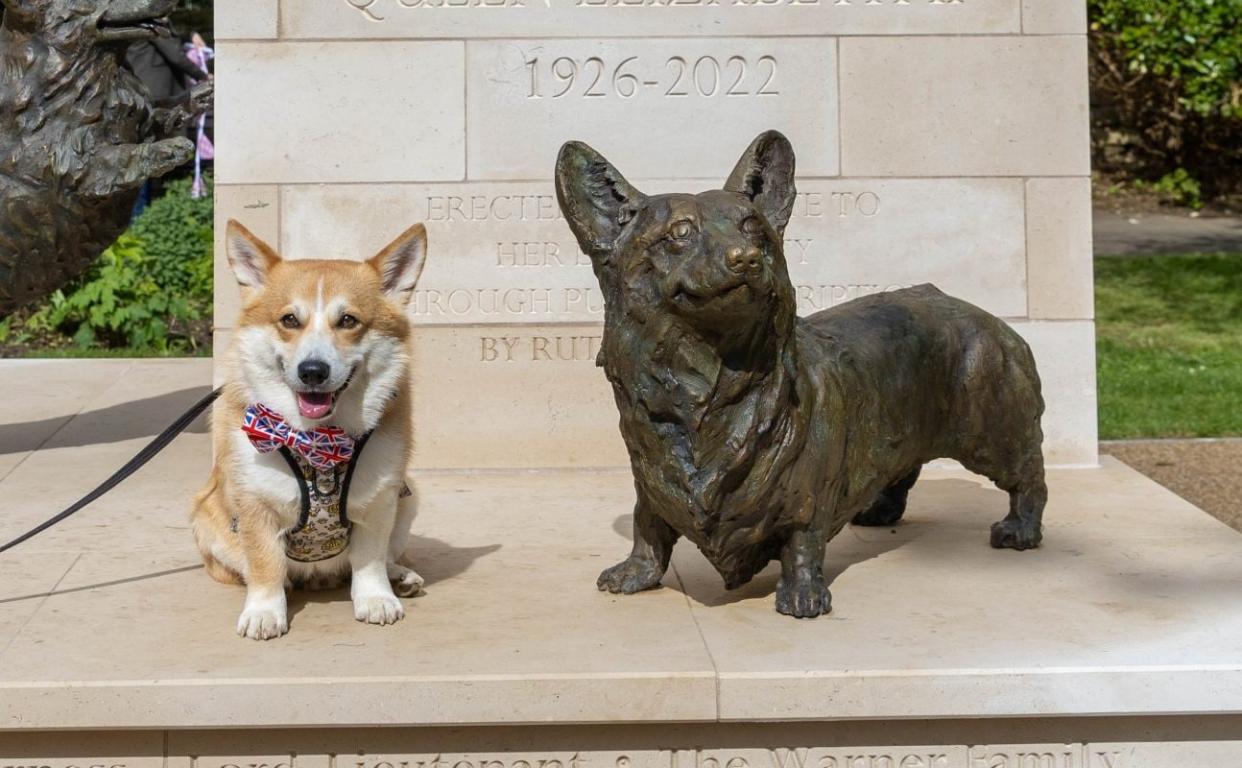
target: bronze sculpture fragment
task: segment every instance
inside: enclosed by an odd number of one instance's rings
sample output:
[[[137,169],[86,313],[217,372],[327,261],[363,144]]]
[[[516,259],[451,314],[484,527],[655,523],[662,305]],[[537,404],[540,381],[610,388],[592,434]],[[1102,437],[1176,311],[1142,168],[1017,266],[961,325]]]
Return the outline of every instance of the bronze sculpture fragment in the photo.
[[[826,542],[851,521],[860,525],[895,525],[925,461],[952,457],[1010,493],[1010,513],[991,528],[991,545],[1022,550],[1039,545],[1046,498],[1040,420],[1043,410],[1039,377],[1028,345],[1001,320],[930,285],[861,298],[799,320],[781,243],[795,198],[794,153],[785,136],[769,131],[752,142],[720,192],[646,196],[633,187],[600,155],[581,142],[565,144],[556,163],[556,187],[562,211],[593,267],[606,299],[605,328],[599,361],[612,385],[635,479],[634,546],[629,558],[600,575],[599,589],[626,594],[659,586],[679,536],[693,541],[733,589],[747,582],[774,558],[782,563],[775,604],[780,613],[810,618],[830,611],[830,595],[822,568]]]
[[[121,64],[130,42],[164,35],[178,0],[3,0],[5,13],[0,30],[0,317],[58,288],[85,271],[127,226],[139,190],[148,178],[162,176],[193,158],[194,144],[180,134],[193,117],[210,106],[210,83],[192,89],[186,104],[160,109],[151,104],[142,83]]]

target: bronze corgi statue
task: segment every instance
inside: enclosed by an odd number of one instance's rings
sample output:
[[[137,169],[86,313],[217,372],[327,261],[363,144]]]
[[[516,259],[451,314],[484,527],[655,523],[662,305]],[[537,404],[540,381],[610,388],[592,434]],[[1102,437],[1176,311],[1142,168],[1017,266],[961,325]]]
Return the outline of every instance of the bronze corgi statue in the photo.
[[[148,178],[162,176],[193,158],[195,145],[179,133],[211,103],[212,85],[205,82],[191,91],[186,105],[154,106],[143,84],[121,65],[130,42],[156,38],[168,31],[166,16],[174,10],[178,0],[2,0],[4,11],[0,32],[0,317],[55,290],[86,271],[95,259],[125,230],[141,187]]]
[[[1039,545],[1046,498],[1040,420],[1044,408],[1035,363],[1027,344],[1003,321],[930,285],[861,298],[800,320],[781,245],[795,198],[794,154],[786,137],[769,131],[752,142],[720,192],[644,196],[591,147],[573,141],[561,148],[555,182],[562,211],[593,267],[606,299],[605,328],[599,361],[613,387],[636,484],[633,551],[625,561],[602,572],[600,590],[630,594],[659,586],[679,536],[694,542],[732,588],[745,584],[774,558],[782,562],[775,607],[783,614],[810,618],[830,611],[831,599],[822,568],[826,543],[847,524],[895,525],[924,462],[943,457],[955,459],[1010,493],[1009,514],[991,527],[991,545],[1022,550]]]

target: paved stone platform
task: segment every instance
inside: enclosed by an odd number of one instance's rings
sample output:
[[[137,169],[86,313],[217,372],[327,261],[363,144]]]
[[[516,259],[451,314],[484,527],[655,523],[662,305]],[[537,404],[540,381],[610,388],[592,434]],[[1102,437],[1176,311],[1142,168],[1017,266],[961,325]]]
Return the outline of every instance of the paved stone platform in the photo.
[[[199,424],[135,477],[79,516],[0,558],[0,731],[162,729],[579,724],[761,723],[993,719],[997,722],[1112,715],[1168,736],[1180,732],[1155,716],[1197,715],[1193,732],[1222,734],[1239,722],[1218,717],[1242,713],[1242,536],[1114,459],[1095,470],[1053,471],[1044,548],[1024,554],[988,548],[988,526],[1005,512],[1006,497],[970,474],[946,469],[928,470],[913,492],[906,522],[893,529],[846,529],[828,548],[835,612],[820,620],[800,622],[773,613],[774,568],[731,594],[692,547],[679,545],[664,589],[630,597],[605,596],[593,587],[597,572],[626,553],[632,490],[627,471],[447,472],[416,477],[421,506],[411,547],[428,592],[407,603],[407,620],[387,629],[355,623],[344,591],[294,596],[291,635],[261,644],[233,634],[243,591],[211,582],[200,566],[187,525],[188,500],[210,468],[208,436]],[[147,439],[208,390],[210,361],[0,362],[0,539],[7,539],[62,508],[129,458]],[[12,733],[0,746],[0,757],[54,753],[56,740],[16,741]]]

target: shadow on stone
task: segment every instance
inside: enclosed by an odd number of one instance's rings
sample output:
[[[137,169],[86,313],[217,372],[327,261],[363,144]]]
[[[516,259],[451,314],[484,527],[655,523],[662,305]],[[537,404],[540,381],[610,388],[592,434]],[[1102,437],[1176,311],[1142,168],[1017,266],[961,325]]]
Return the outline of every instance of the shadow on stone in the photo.
[[[435,585],[461,575],[468,571],[476,561],[501,549],[501,543],[474,547],[455,547],[440,539],[412,535],[406,551],[408,564],[424,578],[424,589],[431,588]],[[348,603],[350,599],[348,586],[332,590],[312,591],[294,589],[289,596],[289,617],[291,621],[310,603]]]
[[[55,590],[15,597],[0,599],[0,605],[52,597],[120,585],[155,579],[202,569],[203,565],[192,565],[119,579],[60,590]]]
[[[990,526],[1004,515],[1004,493],[981,483],[987,481],[980,476],[979,482],[963,478],[923,479],[911,491],[910,513],[897,525],[868,527],[849,525],[828,545],[824,562],[824,576],[829,586],[850,568],[904,547],[910,547],[906,556],[916,561],[923,557],[942,561],[946,556],[944,539],[953,539],[951,557],[984,560],[996,557],[998,552],[989,545]],[[779,562],[774,560],[749,583],[732,591],[723,588],[714,570],[693,551],[693,545],[679,540],[670,569],[671,578],[667,576],[662,585],[683,593],[697,604],[710,607],[769,597],[774,593],[780,576]],[[612,528],[627,541],[632,541],[632,514],[616,516]],[[933,537],[939,543],[931,547],[919,540]],[[1036,549],[1030,552],[1037,557],[1040,550]],[[1017,558],[1028,555],[1013,553]]]
[[[681,592],[696,603],[710,607],[726,605],[750,599],[765,598],[774,594],[780,575],[780,563],[774,560],[748,583],[734,590],[726,590],[716,578],[699,578],[709,572],[706,562],[692,572],[686,571],[684,559],[678,567],[678,559],[676,554],[669,570],[673,577],[664,579],[663,586]],[[888,538],[881,538],[852,546],[850,552],[836,557],[830,552],[824,563],[825,580],[829,585],[848,568],[879,556],[912,542],[915,538],[908,535],[888,535],[890,530],[895,531],[915,527],[899,523],[895,526],[869,529],[873,531],[883,531]],[[632,515],[621,515],[613,523],[614,530],[627,539],[631,539]],[[849,526],[840,534],[842,538],[849,536]],[[689,543],[679,542],[682,548],[692,547]],[[985,527],[983,534],[985,546],[987,532]],[[698,555],[686,551],[688,558]]]
[[[154,437],[191,406],[210,392],[210,387],[203,386],[189,388],[152,397],[117,404],[96,410],[27,422],[0,424],[0,454],[23,453],[45,447],[65,448],[118,442],[144,437]],[[208,431],[206,414],[195,421],[186,432],[203,433]],[[75,422],[90,428],[70,432],[65,428]]]

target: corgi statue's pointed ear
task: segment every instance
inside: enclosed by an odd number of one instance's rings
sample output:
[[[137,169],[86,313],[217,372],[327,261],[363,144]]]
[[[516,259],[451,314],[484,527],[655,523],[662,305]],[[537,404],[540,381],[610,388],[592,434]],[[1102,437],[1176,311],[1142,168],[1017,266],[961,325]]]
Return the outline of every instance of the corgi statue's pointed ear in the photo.
[[[646,197],[626,181],[622,175],[597,152],[582,142],[567,142],[559,152],[555,173],[556,190],[560,207],[583,251],[596,262],[607,261],[623,228],[645,204]]]
[[[407,302],[421,275],[425,264],[427,249],[427,236],[425,226],[420,223],[409,228],[368,262],[379,274],[385,294],[403,304]]]
[[[789,140],[779,132],[772,130],[760,134],[743,154],[724,186],[724,190],[744,194],[751,199],[776,231],[782,235],[790,218],[796,195],[795,172],[795,156]]]
[[[265,284],[267,276],[271,268],[281,261],[281,257],[267,244],[235,220],[228,220],[226,234],[226,254],[234,275],[241,286],[249,288],[260,288]]]

